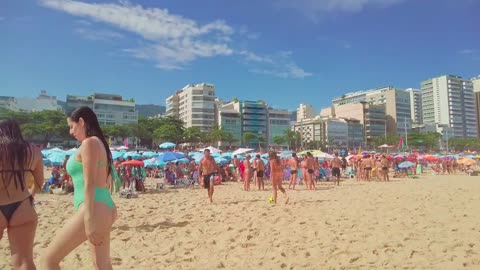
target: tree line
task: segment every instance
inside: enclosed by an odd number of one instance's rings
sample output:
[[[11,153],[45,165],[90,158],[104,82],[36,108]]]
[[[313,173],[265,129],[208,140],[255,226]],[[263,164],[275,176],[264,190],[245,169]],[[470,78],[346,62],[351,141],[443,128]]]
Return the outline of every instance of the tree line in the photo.
[[[137,137],[138,145],[153,149],[161,142],[169,141],[177,144],[188,143],[193,146],[204,145],[216,145],[220,142],[227,146],[237,143],[244,147],[261,148],[270,146],[265,134],[258,134],[250,132],[244,132],[242,138],[236,138],[231,132],[216,125],[208,132],[203,132],[197,127],[191,127],[185,128],[183,121],[174,117],[154,118],[147,118],[140,116],[138,122],[121,125],[107,125],[102,127],[105,136],[122,140],[129,137]],[[66,120],[66,116],[63,112],[55,111],[23,112],[14,112],[3,109],[0,113],[0,119],[13,118],[18,122],[26,139],[36,141],[46,145],[53,140],[60,141],[71,141]],[[291,150],[304,149],[321,149],[325,151],[327,146],[335,148],[343,147],[335,144],[332,138],[327,142],[314,141],[302,144],[302,138],[299,133],[291,130],[285,130],[284,135],[272,137],[273,146],[286,146]],[[423,133],[412,132],[408,134],[406,140],[410,149],[415,148],[422,148],[428,151],[439,149],[441,141],[441,134],[435,132]],[[461,150],[480,150],[480,140],[476,138],[465,139],[461,138],[449,138],[448,143],[450,149]],[[371,139],[370,146],[374,148],[384,144],[397,146],[401,135],[387,134],[387,136],[379,136]],[[446,142],[442,142],[444,149]]]

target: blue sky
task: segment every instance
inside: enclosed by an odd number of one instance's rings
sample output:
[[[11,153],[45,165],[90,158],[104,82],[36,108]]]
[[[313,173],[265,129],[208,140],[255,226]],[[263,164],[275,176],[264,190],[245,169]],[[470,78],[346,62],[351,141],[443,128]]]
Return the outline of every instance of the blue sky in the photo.
[[[0,95],[36,96],[42,88],[61,99],[65,99],[66,94],[87,95],[96,92],[121,94],[126,98],[134,97],[139,104],[151,103],[164,105],[165,97],[189,83],[209,82],[216,85],[217,96],[228,100],[234,97],[251,100],[263,99],[273,106],[288,109],[295,109],[299,103],[311,103],[317,110],[328,105],[332,98],[351,91],[390,85],[402,88],[419,87],[421,81],[438,75],[453,74],[469,78],[480,74],[480,0],[274,0],[254,1],[196,0],[88,1],[39,0],[35,1],[2,0],[0,4]]]

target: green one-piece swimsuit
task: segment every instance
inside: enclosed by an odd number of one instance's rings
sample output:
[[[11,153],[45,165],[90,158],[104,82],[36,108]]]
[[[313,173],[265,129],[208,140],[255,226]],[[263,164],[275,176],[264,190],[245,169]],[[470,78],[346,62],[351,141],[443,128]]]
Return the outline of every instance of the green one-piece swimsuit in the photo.
[[[67,172],[72,178],[73,183],[74,187],[74,209],[77,211],[79,207],[85,200],[84,196],[85,184],[84,176],[83,171],[83,164],[74,158],[75,155],[72,155],[67,162],[66,167]],[[110,189],[106,188],[95,187],[94,192],[94,201],[100,202],[106,205],[110,208],[114,208],[114,203],[110,194]]]

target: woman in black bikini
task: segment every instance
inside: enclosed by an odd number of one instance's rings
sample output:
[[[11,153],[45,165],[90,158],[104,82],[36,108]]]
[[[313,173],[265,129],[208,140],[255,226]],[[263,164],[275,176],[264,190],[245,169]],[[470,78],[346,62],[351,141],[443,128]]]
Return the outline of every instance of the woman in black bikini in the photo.
[[[35,193],[43,184],[43,165],[41,153],[37,148],[31,145],[24,140],[19,127],[15,120],[0,120],[0,241],[3,237],[4,230],[7,229],[12,261],[12,265],[14,269],[35,269],[33,258],[33,245],[36,227],[37,227],[37,215],[33,207],[33,197]],[[35,184],[30,191],[28,188],[28,183],[32,176]]]

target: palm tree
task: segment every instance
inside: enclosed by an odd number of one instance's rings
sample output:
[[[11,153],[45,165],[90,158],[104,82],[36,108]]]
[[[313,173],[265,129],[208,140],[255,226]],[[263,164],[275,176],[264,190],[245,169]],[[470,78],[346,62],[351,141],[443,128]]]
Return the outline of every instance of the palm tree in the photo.
[[[251,141],[256,139],[257,137],[257,135],[251,132],[245,132],[243,135],[243,142],[246,148],[247,147],[249,146]]]

